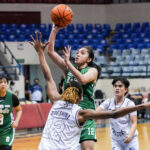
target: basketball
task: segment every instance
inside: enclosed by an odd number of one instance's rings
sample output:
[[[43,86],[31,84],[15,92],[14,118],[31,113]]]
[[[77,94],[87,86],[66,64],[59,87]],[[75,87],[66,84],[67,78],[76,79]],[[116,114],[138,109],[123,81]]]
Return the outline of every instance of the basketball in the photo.
[[[73,18],[73,12],[71,8],[67,5],[63,4],[58,4],[60,5],[56,5],[51,11],[51,19],[54,24],[59,27],[65,27],[71,23]]]

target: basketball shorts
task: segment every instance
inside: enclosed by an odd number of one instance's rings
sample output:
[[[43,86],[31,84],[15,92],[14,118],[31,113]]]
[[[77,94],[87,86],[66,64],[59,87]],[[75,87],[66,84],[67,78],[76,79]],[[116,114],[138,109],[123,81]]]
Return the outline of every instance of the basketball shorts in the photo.
[[[15,134],[15,129],[13,128],[9,128],[5,134],[1,135],[0,136],[0,146],[3,145],[13,146],[12,145],[14,140]]]
[[[131,141],[127,144],[125,144],[123,140],[117,140],[111,139],[112,146],[112,150],[122,150],[120,149],[129,150],[139,150],[139,148],[138,137],[136,136],[134,136]]]
[[[96,137],[95,128],[95,121],[93,120],[90,120],[86,121],[86,122],[83,127],[80,138],[80,143],[82,143],[84,141],[88,140],[92,140],[96,142],[97,141]]]

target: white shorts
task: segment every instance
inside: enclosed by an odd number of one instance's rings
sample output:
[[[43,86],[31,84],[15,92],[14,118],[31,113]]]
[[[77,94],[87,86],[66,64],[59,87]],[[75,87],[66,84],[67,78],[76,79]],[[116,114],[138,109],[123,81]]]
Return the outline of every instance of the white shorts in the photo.
[[[131,143],[125,144],[123,140],[117,140],[111,139],[112,149],[113,150],[139,150],[139,146],[138,137],[137,136],[133,137],[131,141],[129,142]]]

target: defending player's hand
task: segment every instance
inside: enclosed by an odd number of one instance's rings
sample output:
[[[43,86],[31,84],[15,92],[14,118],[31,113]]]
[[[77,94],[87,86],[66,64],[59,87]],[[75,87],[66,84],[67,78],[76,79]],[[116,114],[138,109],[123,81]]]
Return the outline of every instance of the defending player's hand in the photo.
[[[32,40],[32,42],[29,42],[36,50],[37,53],[43,52],[46,47],[47,46],[49,42],[43,43],[42,44],[41,39],[42,35],[40,31],[39,33],[37,32],[36,31],[35,36],[37,38],[34,39],[32,35],[30,36]]]

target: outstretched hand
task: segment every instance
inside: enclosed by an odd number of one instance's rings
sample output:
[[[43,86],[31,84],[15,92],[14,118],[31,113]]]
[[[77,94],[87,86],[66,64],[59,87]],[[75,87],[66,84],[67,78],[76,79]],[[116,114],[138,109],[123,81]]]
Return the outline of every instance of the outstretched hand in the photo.
[[[43,43],[42,44],[41,39],[42,35],[41,32],[37,33],[36,31],[35,36],[37,38],[34,39],[32,35],[30,36],[32,40],[32,42],[29,42],[35,49],[37,53],[43,52],[46,47],[47,46],[49,42]]]
[[[65,64],[66,63],[70,60],[70,54],[71,48],[72,47],[68,46],[64,48],[66,49],[64,50],[63,51]]]

